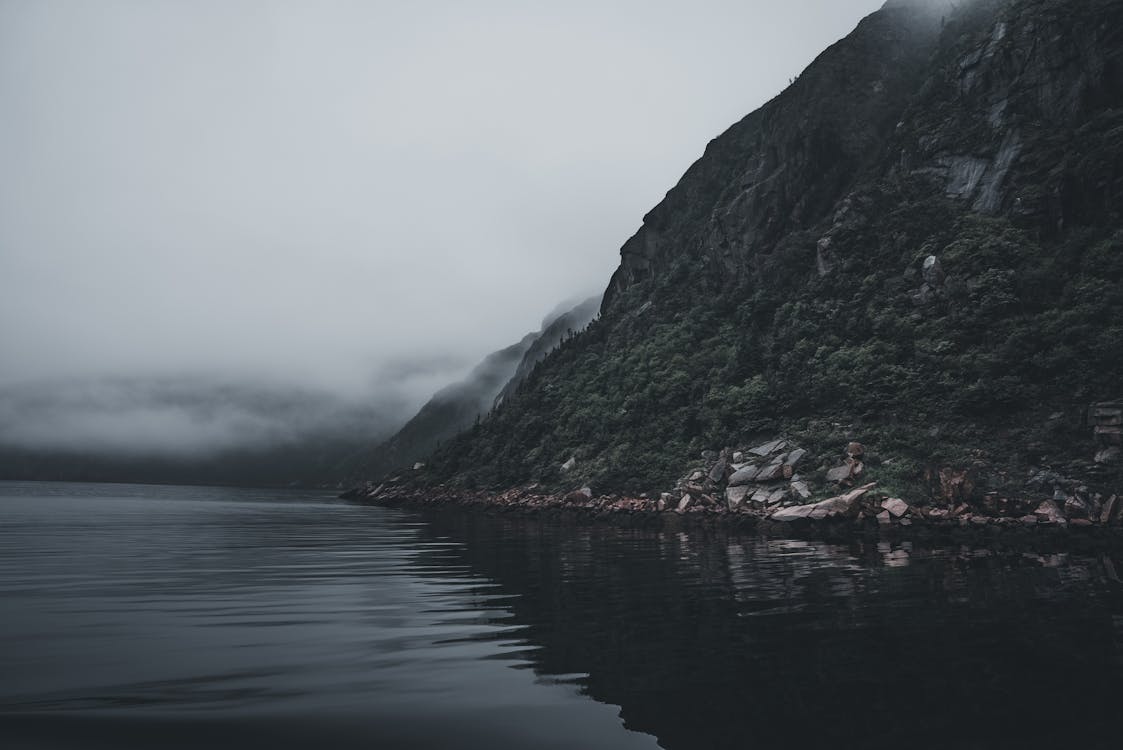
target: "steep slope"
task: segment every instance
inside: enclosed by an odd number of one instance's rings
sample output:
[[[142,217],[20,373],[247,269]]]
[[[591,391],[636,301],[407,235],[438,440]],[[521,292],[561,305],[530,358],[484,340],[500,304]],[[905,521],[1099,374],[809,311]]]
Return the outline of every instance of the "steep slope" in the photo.
[[[1025,479],[1022,472],[1046,466],[1072,472],[1086,471],[1095,446],[1084,417],[1089,403],[1123,396],[1123,4],[1120,0],[975,0],[953,10],[944,3],[896,0],[863,21],[851,35],[822,54],[787,91],[716,138],[624,246],[598,321],[550,355],[492,417],[437,452],[424,479],[466,486],[505,487],[532,480],[557,485],[593,482],[602,489],[649,490],[665,487],[702,451],[780,433],[822,455],[857,437],[887,457],[881,479],[915,493],[927,467],[950,465],[984,466],[987,486]],[[578,469],[564,474],[558,468],[573,456]]]
[[[349,473],[356,477],[377,478],[392,470],[409,466],[424,458],[439,445],[471,426],[509,395],[514,393],[536,364],[540,361],[565,338],[583,329],[598,312],[598,298],[583,301],[573,308],[547,318],[538,332],[528,334],[518,343],[489,355],[463,380],[443,389],[432,397],[401,429],[372,451],[364,451],[353,458]]]
[[[578,333],[586,327],[599,313],[601,297],[589,298],[551,320],[547,319],[538,335],[523,356],[515,371],[494,400],[494,406],[498,406],[507,398],[514,394],[538,364],[565,339]]]

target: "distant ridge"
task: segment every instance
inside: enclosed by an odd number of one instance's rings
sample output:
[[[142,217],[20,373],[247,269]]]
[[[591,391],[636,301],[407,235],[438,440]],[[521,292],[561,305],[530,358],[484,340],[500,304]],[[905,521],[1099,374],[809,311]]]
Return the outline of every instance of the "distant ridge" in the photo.
[[[538,332],[528,334],[517,343],[489,355],[463,380],[439,391],[395,434],[372,450],[366,449],[349,461],[354,467],[347,471],[354,478],[376,478],[394,470],[409,467],[429,454],[441,443],[470,427],[515,391],[539,362],[565,338],[582,330],[598,314],[600,296],[586,299],[571,309],[546,319]]]

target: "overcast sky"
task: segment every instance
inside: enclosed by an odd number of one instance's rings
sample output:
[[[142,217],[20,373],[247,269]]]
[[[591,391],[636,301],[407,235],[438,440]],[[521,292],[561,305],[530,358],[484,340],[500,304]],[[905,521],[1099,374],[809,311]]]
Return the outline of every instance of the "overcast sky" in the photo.
[[[297,384],[351,394],[402,386],[418,400],[488,352],[517,341],[563,299],[602,291],[617,263],[619,247],[715,135],[776,94],[826,46],[848,33],[881,0],[654,0],[594,1],[463,0],[0,0],[0,386],[66,377],[199,375]],[[415,360],[432,364],[427,378],[401,378]]]

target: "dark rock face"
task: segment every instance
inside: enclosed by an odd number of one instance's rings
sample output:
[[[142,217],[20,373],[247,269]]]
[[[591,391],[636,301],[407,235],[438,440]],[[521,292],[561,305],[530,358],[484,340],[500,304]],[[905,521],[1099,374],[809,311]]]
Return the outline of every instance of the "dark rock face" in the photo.
[[[851,36],[824,52],[788,90],[717,137],[661,203],[645,216],[642,228],[621,248],[621,263],[606,293],[603,310],[612,310],[618,291],[662,275],[676,258],[690,257],[701,263],[716,263],[730,273],[749,272],[759,260],[753,257],[797,228],[813,226],[836,214],[838,201],[882,151],[912,93],[922,81],[926,63],[938,40],[941,19],[930,3],[894,3],[863,21]]]
[[[1031,217],[1052,230],[1068,221],[1117,221],[1123,201],[1123,154],[1116,129],[1123,126],[1123,72],[1123,11],[1118,0],[1047,0],[1025,1],[976,0],[954,16],[948,3],[892,2],[862,22],[852,35],[825,51],[788,90],[717,137],[661,203],[645,216],[643,226],[621,249],[621,262],[605,297],[604,310],[611,310],[620,290],[664,275],[676,258],[719,264],[730,273],[750,273],[763,263],[759,256],[792,232],[823,226],[827,230],[818,242],[817,270],[824,275],[839,260],[833,234],[862,221],[855,188],[879,173],[896,182],[941,191],[977,212]],[[1110,138],[1113,162],[1097,165],[1057,137],[1072,130],[1089,152]],[[1063,149],[1059,161],[1041,157]]]
[[[1123,43],[1123,9],[1117,0],[1006,2],[978,2],[948,30],[959,35],[940,52],[938,70],[927,78],[920,96],[911,104],[894,136],[894,149],[899,152],[898,180],[927,177],[953,197],[981,213],[1008,215],[1034,223],[1041,231],[1056,232],[1067,224],[1118,221],[1123,175],[1119,141],[1103,143],[1105,135],[1120,126],[1118,107],[1123,106],[1123,82],[1120,78],[1120,48]],[[1088,152],[1108,146],[1108,163],[1088,163]]]

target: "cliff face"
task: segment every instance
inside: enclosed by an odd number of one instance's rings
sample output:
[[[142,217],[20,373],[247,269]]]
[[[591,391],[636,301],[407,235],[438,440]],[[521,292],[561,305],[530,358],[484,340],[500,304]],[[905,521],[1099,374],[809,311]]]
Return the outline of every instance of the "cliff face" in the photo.
[[[1079,473],[1094,450],[1083,416],[1089,403],[1123,396],[1123,0],[978,0],[955,4],[902,0],[889,3],[821,56],[781,95],[719,136],[624,245],[597,322],[549,356],[491,418],[435,456],[429,480],[498,487],[533,480],[550,483],[595,482],[602,488],[657,489],[701,451],[781,433],[814,450],[859,438],[893,457],[892,478],[905,485],[921,478],[927,465],[984,463],[1003,476],[1048,465]],[[558,471],[572,457],[578,469]]]
[[[1087,142],[1110,138],[1123,90],[1120,69],[1120,7],[1116,0],[1011,2],[976,0],[957,13],[948,3],[901,0],[865,19],[851,35],[822,54],[788,90],[714,140],[621,250],[621,263],[606,293],[605,309],[610,311],[621,290],[657,279],[684,258],[721,267],[726,273],[751,274],[774,246],[793,232],[829,226],[851,191],[881,179],[908,188],[943,192],[974,211],[1042,222],[1041,230],[1062,229],[1066,213],[1075,221],[1101,220],[1119,204],[1116,163],[1087,163],[1073,145],[1103,146],[1068,142],[1078,129]],[[818,265],[830,267],[829,252]]]
[[[715,139],[662,202],[646,215],[641,229],[621,248],[621,263],[606,293],[605,310],[611,310],[620,290],[660,278],[674,261],[686,258],[719,266],[728,273],[750,273],[759,255],[792,231],[809,227],[826,219],[839,199],[881,155],[912,93],[923,83],[927,63],[938,40],[942,18],[939,4],[924,2],[898,2],[863,20],[852,34],[823,53],[786,91]]]

